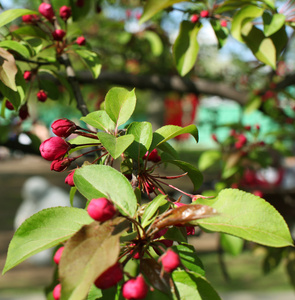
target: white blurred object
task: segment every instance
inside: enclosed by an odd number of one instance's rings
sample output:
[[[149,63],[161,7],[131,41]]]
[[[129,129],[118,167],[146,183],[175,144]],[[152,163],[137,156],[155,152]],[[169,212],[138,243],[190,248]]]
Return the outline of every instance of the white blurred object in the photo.
[[[63,206],[70,206],[70,199],[69,194],[62,189],[49,183],[49,181],[42,177],[38,176],[33,176],[28,179],[24,184],[22,190],[22,195],[23,201],[19,207],[16,213],[14,221],[14,228],[16,229],[28,218],[34,214],[44,209],[52,207]],[[53,249],[49,249],[39,253],[35,255],[30,258],[30,262],[36,264],[48,264],[52,262],[52,257]],[[74,206],[79,207],[82,202],[78,197],[74,197]]]

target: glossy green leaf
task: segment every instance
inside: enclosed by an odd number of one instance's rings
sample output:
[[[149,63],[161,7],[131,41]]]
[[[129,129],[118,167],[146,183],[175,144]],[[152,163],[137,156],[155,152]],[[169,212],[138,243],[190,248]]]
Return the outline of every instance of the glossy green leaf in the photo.
[[[171,247],[179,256],[183,265],[191,271],[199,274],[203,276],[205,276],[205,272],[203,264],[200,259],[197,255],[195,248],[191,245],[190,244],[182,243],[182,244],[175,246]]]
[[[88,114],[87,116],[79,118],[81,119],[81,120],[95,128],[108,132],[113,132],[115,128],[115,124],[111,119],[107,113],[103,110],[99,110]]]
[[[276,209],[263,199],[252,194],[235,189],[225,189],[220,192],[213,204],[210,200],[204,201],[202,203],[214,207],[219,215],[210,218],[199,220],[193,223],[198,223],[202,227],[211,231],[223,232],[234,235],[238,237],[272,247],[283,247],[293,245],[293,241],[286,223],[282,216],[278,213]]]
[[[94,147],[96,143],[98,144],[99,142],[97,138],[97,140],[82,136],[78,136],[74,138],[67,141],[71,144],[78,145],[80,145],[73,148],[69,151],[69,154],[73,154],[72,153],[80,150],[85,148],[89,148],[89,144],[93,144]]]
[[[173,47],[173,55],[177,70],[181,76],[186,75],[193,67],[197,58],[198,53],[199,49],[199,45],[197,39],[197,35],[202,26],[201,23],[193,23],[189,21],[182,21],[177,39],[176,40]]]
[[[91,224],[83,226],[76,234],[67,241],[62,257],[59,264],[59,277],[62,285],[61,300],[78,300],[85,299],[95,279],[111,266],[115,264],[118,259],[120,248],[119,238],[123,230],[126,229],[126,226],[120,226],[124,219],[120,218],[112,219],[101,224],[98,222],[92,222]]]
[[[94,52],[86,49],[75,49],[75,51],[81,58],[91,72],[93,76],[95,79],[99,76],[101,69],[101,65],[100,60],[97,53]]]
[[[286,18],[285,15],[281,14],[276,14],[272,15],[266,12],[263,15],[264,33],[266,37],[268,37],[270,36],[281,29],[284,26]]]
[[[244,240],[235,236],[230,235],[222,233],[220,235],[220,243],[222,247],[222,248],[225,252],[235,256],[240,254],[242,252],[244,244]]]
[[[109,166],[101,165],[88,165],[90,166],[85,166],[76,170],[74,175],[74,179],[75,185],[81,194],[85,196],[89,200],[94,199],[92,198],[106,197],[112,200],[122,214],[132,216],[135,214],[137,207],[137,200],[133,191],[131,185],[124,175],[119,172],[113,168]]]
[[[103,132],[98,132],[97,135],[99,139],[102,144],[113,158],[116,159],[132,144],[134,140],[134,136],[131,134],[126,135],[118,137],[118,138],[110,134]]]
[[[30,45],[33,50],[34,50],[35,54],[39,54],[40,52],[43,48],[43,43],[42,39],[38,38],[30,38],[26,40]]]
[[[266,64],[271,66],[274,70],[276,67],[276,49],[274,44],[271,38],[266,38],[261,30],[254,26],[250,23],[247,23],[242,29],[242,34],[243,38],[247,45],[256,57],[257,59]]]
[[[13,55],[6,50],[2,48],[0,48],[0,79],[6,86],[14,91],[17,91],[17,89],[15,81],[15,77],[18,71],[15,60]]]
[[[115,122],[117,127],[127,122],[133,113],[135,108],[136,103],[136,99],[135,90],[129,91],[127,89],[118,87],[113,87],[107,94],[105,98],[105,109],[110,118]]]
[[[215,165],[219,165],[222,157],[222,155],[221,151],[215,150],[206,150],[208,151],[204,151],[201,155],[198,162],[198,167],[201,172]]]
[[[152,200],[154,201],[149,202],[145,209],[143,214],[142,217],[142,227],[144,228],[152,222],[154,218],[157,211],[158,211],[159,207],[164,205],[167,203],[166,196],[167,195],[159,195]]]
[[[189,163],[179,160],[165,160],[164,162],[170,163],[175,165],[177,166],[185,172],[187,172],[187,176],[189,177],[192,182],[194,186],[194,191],[200,188],[201,185],[203,181],[203,177],[201,172],[199,170]]]
[[[162,156],[165,155],[171,156],[166,158],[167,159],[179,159],[179,155],[177,151],[175,150],[173,146],[172,146],[167,142],[165,142],[160,144],[156,147],[163,151]]]
[[[141,23],[145,22],[155,15],[157,13],[160,11],[161,11],[168,7],[173,5],[173,4],[185,1],[186,0],[160,0],[162,1],[156,0],[150,0],[148,1],[147,1],[144,7],[144,10],[140,20]]]
[[[34,14],[38,15],[39,13],[36,11],[31,10],[27,9],[12,9],[4,11],[0,15],[0,27],[1,27],[13,21],[19,17],[24,16],[22,15]]]
[[[251,5],[247,5],[240,9],[233,17],[233,19],[231,27],[231,33],[234,38],[241,42],[243,42],[242,34],[241,32],[243,27],[246,23],[250,22],[254,19],[260,17],[263,13],[263,9],[257,6]]]
[[[16,52],[21,55],[21,56],[25,58],[29,58],[31,56],[29,51],[28,48],[19,42],[14,41],[10,40],[5,40],[0,42],[0,47],[3,48],[10,50],[12,50]]]
[[[78,230],[85,224],[89,224],[93,221],[85,210],[71,207],[56,207],[45,209],[35,214],[26,220],[16,231],[10,243],[7,255],[7,258],[3,273],[14,267],[31,256],[44,250],[55,246],[69,239]]]
[[[127,134],[132,134],[134,137],[134,141],[127,150],[128,155],[133,158],[137,160],[143,157],[144,155],[148,150],[151,144],[153,135],[152,127],[151,123],[147,122],[134,122],[129,125],[129,126],[127,130]]]
[[[91,287],[89,292],[87,296],[87,300],[96,300],[102,298],[102,293],[101,289],[98,288],[93,284]]]
[[[142,37],[144,38],[150,43],[151,51],[154,57],[155,56],[159,56],[162,54],[163,50],[163,44],[161,39],[158,34],[152,31],[151,31],[145,30],[147,31],[142,32]]]
[[[191,300],[202,300],[206,299],[215,300],[222,300],[217,293],[206,279],[197,273],[191,272],[179,271],[177,270],[172,273],[172,277],[176,285],[176,287],[180,295],[180,299]]]

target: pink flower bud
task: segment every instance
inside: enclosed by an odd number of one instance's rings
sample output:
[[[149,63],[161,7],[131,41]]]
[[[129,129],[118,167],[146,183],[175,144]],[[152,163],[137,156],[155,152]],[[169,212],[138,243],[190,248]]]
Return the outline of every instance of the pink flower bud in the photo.
[[[200,12],[200,16],[203,18],[205,18],[209,17],[209,11],[207,10],[203,10]]]
[[[197,23],[199,20],[199,15],[198,14],[194,14],[190,17],[192,18],[190,19],[192,23]]]
[[[65,119],[59,119],[53,122],[51,126],[52,130],[54,134],[60,137],[67,137],[74,132],[77,128],[76,124],[73,122],[69,120],[64,118]]]
[[[120,264],[121,263],[116,262],[116,263],[105,271],[96,279],[94,283],[96,286],[97,287],[101,289],[107,289],[115,285],[121,280],[123,279],[123,275],[122,268]]]
[[[25,71],[23,75],[24,79],[27,81],[29,81],[31,79],[32,75],[33,74],[29,71]]]
[[[81,37],[77,37],[76,42],[77,44],[81,46],[86,44],[86,40],[84,36],[79,36]]]
[[[122,292],[123,297],[127,299],[128,300],[133,299],[131,300],[140,299],[144,299],[146,296],[149,290],[148,286],[145,281],[141,274],[137,277],[129,280],[123,285]]]
[[[180,264],[180,260],[179,256],[175,252],[170,249],[169,249],[159,258],[159,262],[161,262],[163,266],[165,272],[170,273],[176,269]]]
[[[63,30],[61,29],[57,29],[53,31],[52,34],[54,40],[58,41],[62,41],[62,40],[66,34],[67,33]]]
[[[61,172],[67,169],[70,165],[73,160],[73,158],[64,158],[66,159],[58,160],[53,160],[51,164],[50,169],[57,172]]]
[[[39,11],[46,19],[51,20],[52,20],[54,16],[54,12],[52,6],[50,4],[46,3],[41,3],[39,7]]]
[[[13,105],[10,101],[6,100],[5,105],[6,108],[10,110],[14,110],[14,106]]]
[[[37,99],[41,102],[45,102],[47,99],[47,93],[43,90],[39,90],[39,92],[37,94]]]
[[[100,198],[96,199],[92,199],[89,204],[87,208],[87,211],[90,216],[91,217],[95,220],[101,222],[102,222],[106,221],[110,219],[116,214],[116,210],[112,202],[105,198]]]
[[[64,250],[64,246],[63,246],[59,248],[56,252],[53,258],[54,262],[58,265],[60,261],[62,254]]]
[[[58,286],[57,284],[53,290],[53,297],[55,300],[59,300],[61,296],[61,284],[58,284]]]
[[[19,113],[19,117],[23,120],[27,119],[29,117],[29,113],[27,103],[26,103],[20,107]]]
[[[166,234],[166,233],[168,230],[168,228],[164,228],[160,230],[154,234],[154,239],[160,238],[161,237]]]
[[[152,161],[152,162],[156,163],[162,160],[161,159],[161,158],[158,153],[157,149],[153,149],[150,153],[147,151],[143,158],[144,159],[146,159],[147,157],[148,161]]]
[[[225,20],[221,20],[220,23],[221,27],[227,27],[227,21]]]
[[[43,158],[50,161],[56,160],[63,157],[71,148],[70,144],[60,137],[52,137],[42,142],[39,149]]]
[[[59,11],[60,17],[65,21],[69,19],[70,18],[72,14],[71,7],[66,6],[62,6]]]
[[[69,173],[67,177],[65,179],[65,183],[73,187],[75,186],[74,181],[74,174],[75,170],[73,170],[73,171]]]
[[[31,14],[33,15],[23,15],[22,17],[22,21],[25,23],[32,23],[39,20],[39,17],[37,15]]]

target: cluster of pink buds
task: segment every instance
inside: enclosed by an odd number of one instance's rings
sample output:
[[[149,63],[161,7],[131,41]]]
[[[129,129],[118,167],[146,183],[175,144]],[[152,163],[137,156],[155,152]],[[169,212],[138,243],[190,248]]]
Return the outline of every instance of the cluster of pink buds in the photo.
[[[51,5],[47,3],[41,3],[39,7],[39,10],[40,14],[44,16],[47,20],[52,21],[55,16],[54,10],[53,9]]]

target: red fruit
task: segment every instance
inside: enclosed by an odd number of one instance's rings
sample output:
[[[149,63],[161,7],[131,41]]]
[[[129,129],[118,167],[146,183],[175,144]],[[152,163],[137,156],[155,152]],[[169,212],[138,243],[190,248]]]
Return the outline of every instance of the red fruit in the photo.
[[[24,79],[27,81],[29,81],[31,79],[32,75],[33,74],[29,71],[25,71],[23,75]]]
[[[37,15],[31,14],[33,15],[23,15],[22,17],[22,21],[25,23],[32,23],[39,20],[39,17]]]
[[[65,179],[65,183],[73,187],[75,186],[74,181],[74,174],[75,170],[71,172],[70,172],[66,178]]]
[[[65,21],[69,19],[70,18],[72,14],[71,7],[66,6],[62,6],[59,11],[60,17]]]
[[[107,289],[115,285],[121,280],[123,279],[123,274],[122,269],[120,263],[116,262],[116,263],[105,271],[96,279],[94,283],[96,286],[97,287],[101,289]]]
[[[149,288],[141,274],[137,277],[129,280],[123,285],[122,292],[123,297],[127,299],[127,300],[144,299],[146,296],[148,292]]]
[[[64,30],[60,29],[56,29],[56,30],[52,32],[53,39],[57,41],[62,41],[62,40],[66,34],[66,32]]]
[[[14,106],[13,105],[10,101],[6,100],[5,105],[6,108],[10,110],[14,110]]]
[[[192,23],[197,23],[199,20],[199,15],[198,14],[194,14],[190,17],[192,18],[190,19]]]
[[[86,44],[86,40],[84,36],[79,36],[81,37],[77,37],[76,42],[77,44],[81,46]]]
[[[29,113],[27,104],[26,103],[20,107],[19,113],[19,117],[23,120],[24,120],[29,117]]]
[[[170,249],[169,249],[159,258],[159,262],[161,262],[163,266],[165,272],[170,273],[176,269],[180,264],[180,260],[179,256],[175,252]]]
[[[53,290],[53,297],[55,300],[59,300],[61,296],[61,284],[58,284],[58,286],[57,284]]]
[[[220,23],[221,27],[227,27],[227,21],[225,20],[221,20]]]
[[[63,246],[59,248],[56,252],[53,258],[54,262],[58,265],[60,261],[62,254],[64,250],[64,246]]]
[[[52,130],[54,134],[60,137],[67,137],[74,132],[77,128],[76,124],[73,122],[65,118],[63,119],[59,119],[53,122],[51,126]]]
[[[47,93],[43,90],[39,90],[39,92],[37,94],[37,99],[41,102],[45,102],[47,99]]]
[[[39,7],[39,11],[46,19],[51,20],[52,20],[54,16],[54,12],[52,6],[50,4],[46,3],[41,3]]]
[[[95,220],[101,222],[102,222],[106,221],[110,219],[116,214],[116,210],[112,202],[105,198],[100,198],[96,199],[92,199],[89,204],[87,208],[87,211],[90,216],[91,217]]]
[[[70,144],[60,137],[52,137],[42,142],[39,149],[43,158],[50,161],[56,160],[63,157],[71,148]]]
[[[209,11],[207,10],[203,10],[200,12],[200,16],[203,18],[205,18],[209,17]]]
[[[73,160],[74,159],[68,158],[67,158],[60,160],[56,160],[52,161],[50,168],[52,170],[57,172],[61,172],[67,169],[70,165]]]

